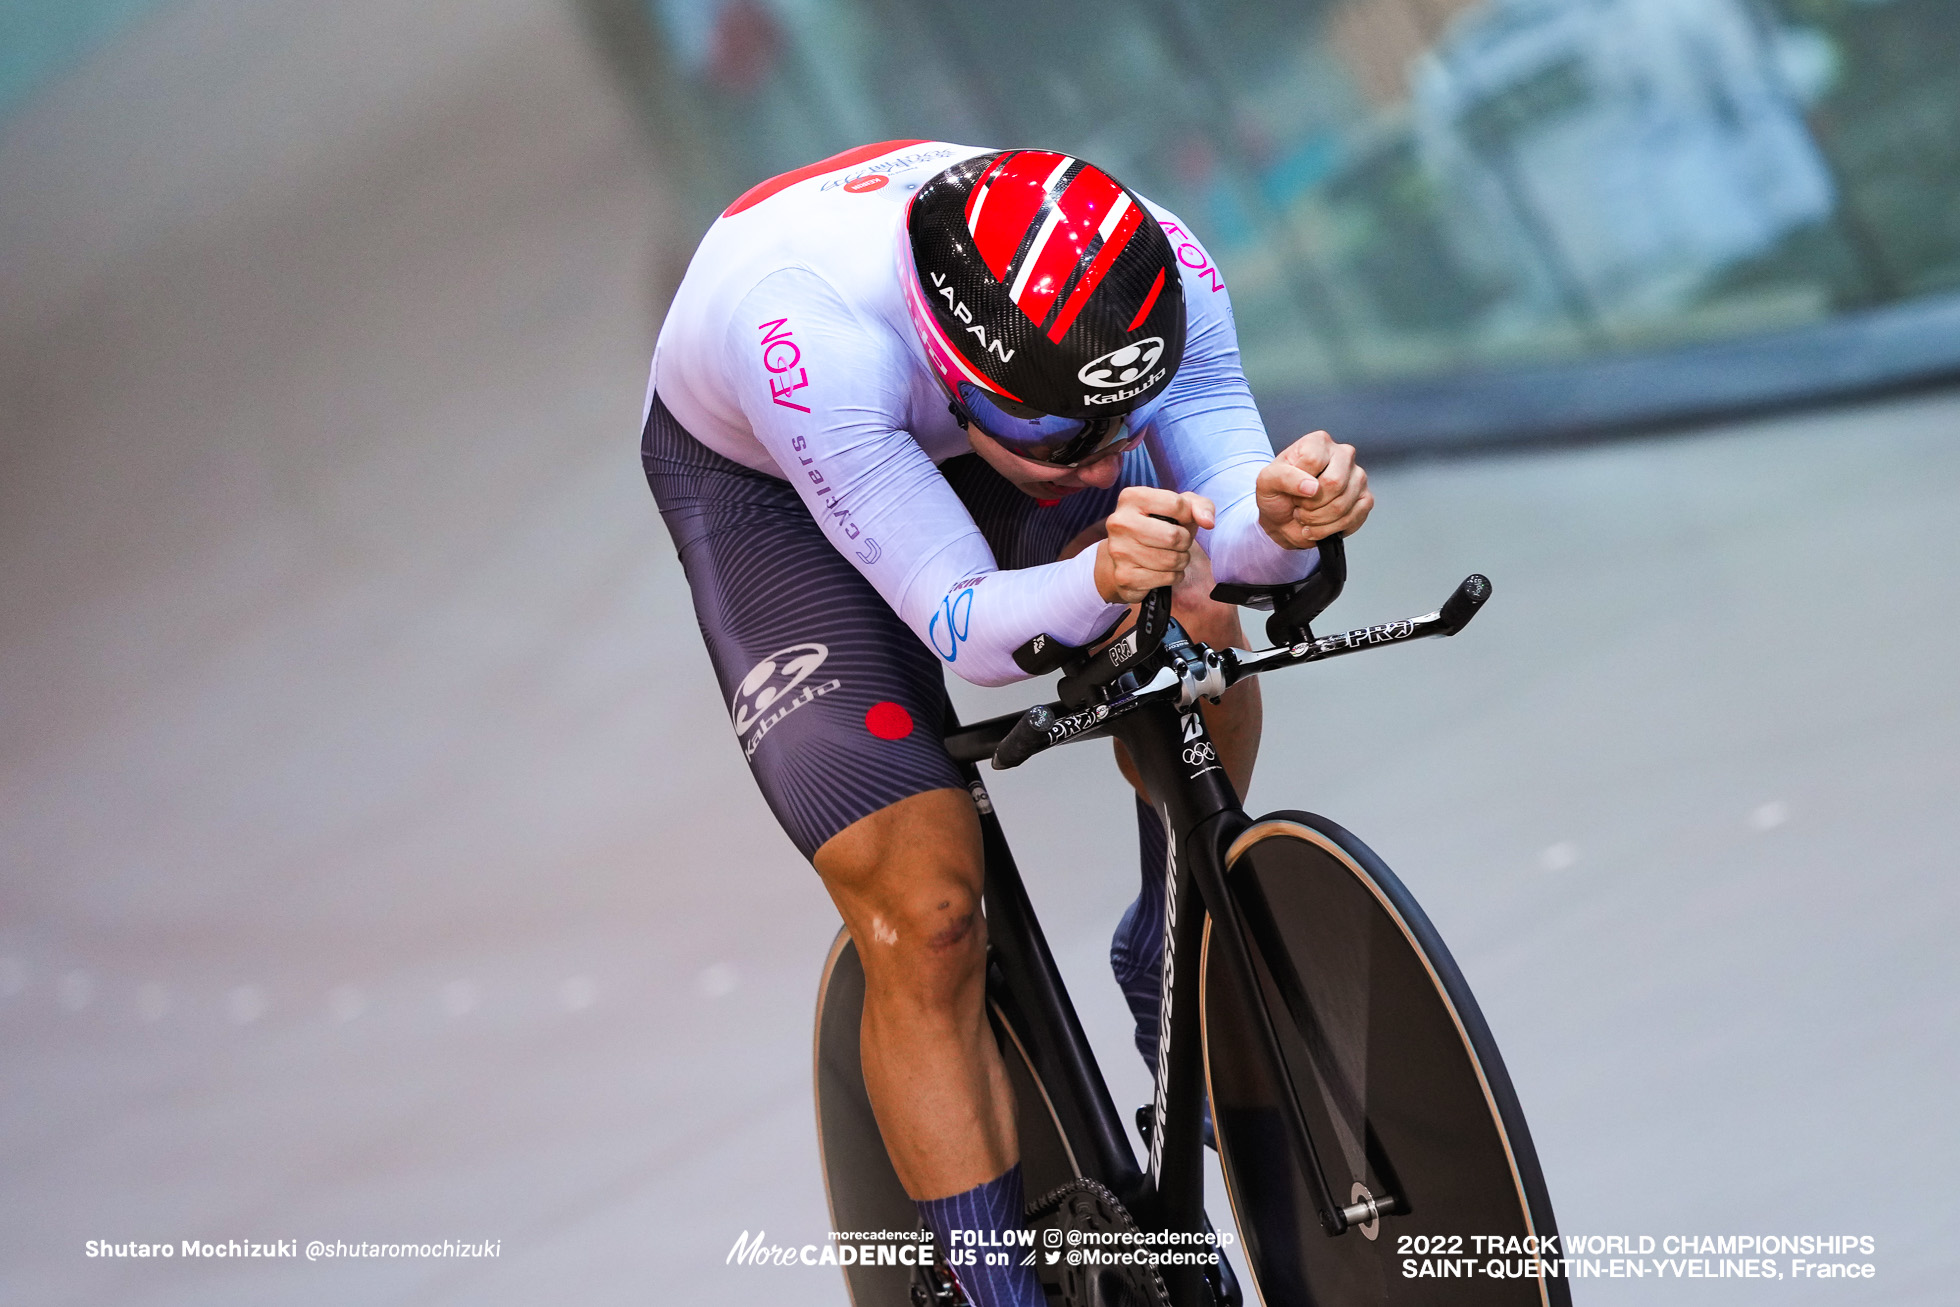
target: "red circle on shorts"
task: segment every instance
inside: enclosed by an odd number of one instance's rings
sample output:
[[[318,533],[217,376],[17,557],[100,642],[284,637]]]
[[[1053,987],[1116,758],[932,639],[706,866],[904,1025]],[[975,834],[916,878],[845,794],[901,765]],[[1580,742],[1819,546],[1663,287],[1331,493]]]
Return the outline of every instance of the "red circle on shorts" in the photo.
[[[868,174],[850,179],[843,184],[843,189],[850,193],[865,193],[879,189],[888,183],[889,177],[883,174]],[[911,729],[908,724],[907,733]]]
[[[913,719],[904,707],[894,702],[886,701],[873,705],[866,714],[865,723],[869,732],[879,739],[898,740],[909,736],[914,728]]]

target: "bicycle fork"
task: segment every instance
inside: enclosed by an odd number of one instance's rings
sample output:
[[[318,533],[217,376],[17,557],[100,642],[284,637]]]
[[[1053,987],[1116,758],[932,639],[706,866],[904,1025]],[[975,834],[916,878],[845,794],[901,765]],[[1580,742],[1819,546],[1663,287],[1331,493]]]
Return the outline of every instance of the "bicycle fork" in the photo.
[[[1171,1110],[1172,1105],[1201,1102],[1203,1057],[1198,974],[1206,917],[1212,922],[1213,943],[1256,1012],[1255,1032],[1264,1058],[1285,1090],[1281,1124],[1293,1153],[1301,1161],[1320,1223],[1332,1237],[1378,1214],[1365,1202],[1346,1207],[1336,1201],[1314,1141],[1253,960],[1254,942],[1222,862],[1222,851],[1249,822],[1217,758],[1199,712],[1179,712],[1176,734],[1140,721],[1130,730],[1119,730],[1170,824],[1172,857],[1167,869],[1164,973],[1158,1071],[1149,1176],[1158,1222],[1167,1229],[1195,1232],[1203,1228],[1201,1112]],[[1166,707],[1137,714],[1145,719],[1171,711]]]

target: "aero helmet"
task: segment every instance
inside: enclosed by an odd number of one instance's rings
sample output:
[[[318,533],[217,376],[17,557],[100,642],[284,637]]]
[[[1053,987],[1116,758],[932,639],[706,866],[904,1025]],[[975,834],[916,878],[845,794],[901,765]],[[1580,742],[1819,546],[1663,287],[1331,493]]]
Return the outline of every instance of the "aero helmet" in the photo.
[[[1100,170],[1076,158],[1047,151],[1017,150],[974,156],[927,180],[908,203],[901,272],[914,325],[960,423],[976,425],[1018,455],[1037,461],[1071,467],[1128,442],[1141,432],[1181,361],[1185,340],[1185,309],[1178,264],[1163,230],[1137,197]]]

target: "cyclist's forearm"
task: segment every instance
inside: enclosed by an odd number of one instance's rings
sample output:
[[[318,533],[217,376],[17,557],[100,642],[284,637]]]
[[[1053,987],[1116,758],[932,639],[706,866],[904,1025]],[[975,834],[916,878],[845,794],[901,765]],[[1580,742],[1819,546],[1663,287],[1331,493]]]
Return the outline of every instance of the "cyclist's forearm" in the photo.
[[[1291,550],[1282,546],[1261,526],[1255,494],[1248,488],[1243,496],[1218,508],[1218,525],[1207,534],[1206,547],[1212,562],[1213,575],[1220,581],[1246,585],[1277,585],[1303,580],[1318,564],[1318,550]]]
[[[897,606],[901,617],[951,670],[972,683],[990,686],[1008,684],[1027,677],[1012,657],[1015,650],[1039,634],[1069,645],[1082,646],[1108,629],[1124,613],[1124,605],[1105,602],[1096,585],[1094,549],[1056,563],[1010,571],[990,570],[962,576],[956,569],[950,582],[943,581],[945,570],[913,582]]]

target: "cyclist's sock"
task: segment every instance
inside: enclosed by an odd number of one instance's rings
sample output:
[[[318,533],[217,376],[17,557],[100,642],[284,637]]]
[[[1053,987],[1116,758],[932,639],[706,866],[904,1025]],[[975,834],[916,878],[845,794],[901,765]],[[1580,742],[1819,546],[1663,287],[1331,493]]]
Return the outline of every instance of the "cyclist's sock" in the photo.
[[[960,1245],[953,1244],[952,1231],[979,1231],[980,1263],[993,1243],[990,1234],[1025,1229],[1025,1201],[1021,1168],[1018,1162],[1000,1176],[967,1191],[945,1198],[915,1202],[916,1207],[943,1253],[972,1245],[963,1239]],[[1006,1265],[962,1265],[951,1268],[975,1307],[1046,1307],[1046,1297],[1031,1266],[1020,1265],[1024,1253],[1007,1244]]]

